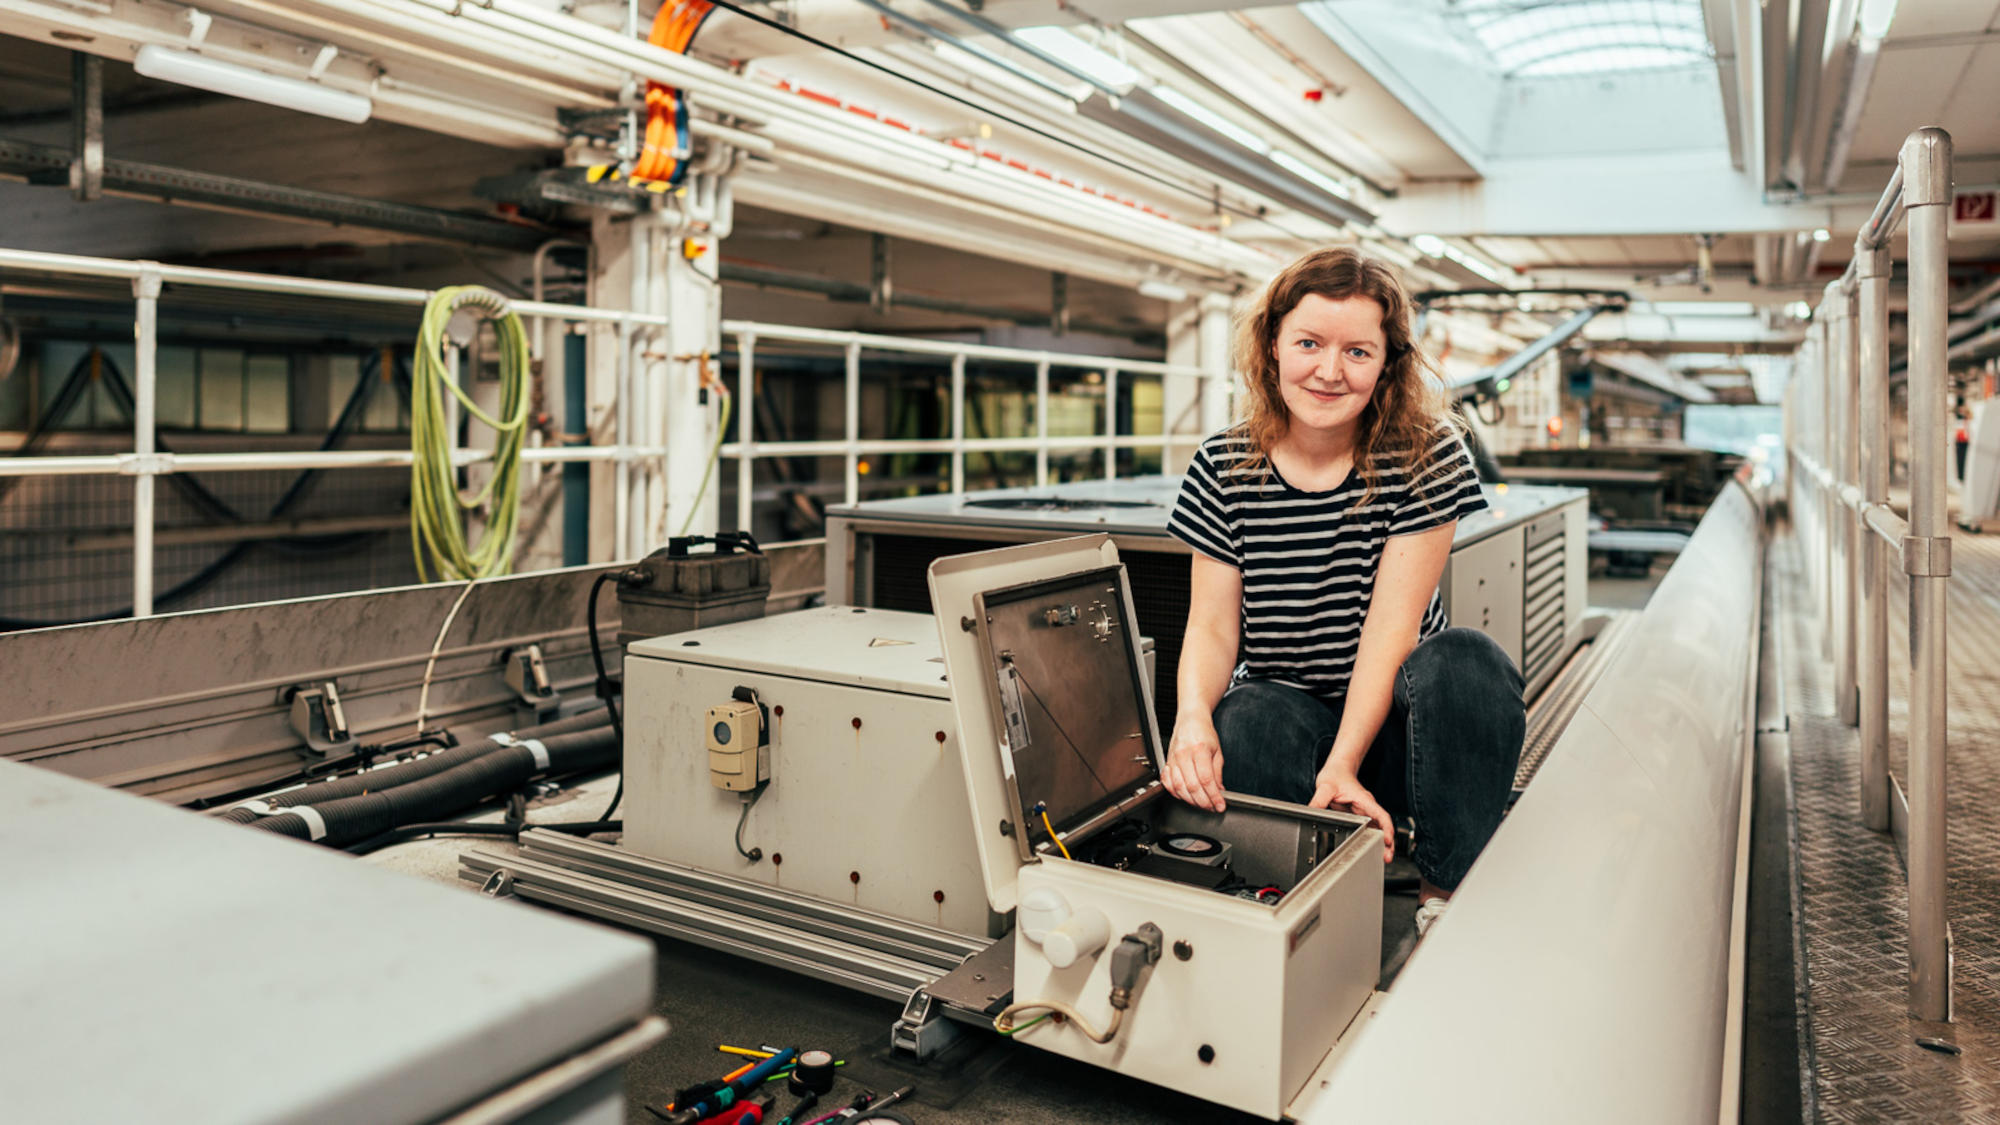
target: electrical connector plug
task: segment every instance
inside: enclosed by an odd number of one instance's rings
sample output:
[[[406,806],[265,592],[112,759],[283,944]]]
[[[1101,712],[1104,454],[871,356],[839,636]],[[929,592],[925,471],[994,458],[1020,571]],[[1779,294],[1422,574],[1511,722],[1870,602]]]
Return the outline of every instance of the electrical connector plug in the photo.
[[[1149,969],[1161,959],[1164,942],[1163,933],[1157,925],[1149,922],[1123,937],[1113,952],[1110,964],[1111,989],[1110,1005],[1120,1011],[1129,1008]]]

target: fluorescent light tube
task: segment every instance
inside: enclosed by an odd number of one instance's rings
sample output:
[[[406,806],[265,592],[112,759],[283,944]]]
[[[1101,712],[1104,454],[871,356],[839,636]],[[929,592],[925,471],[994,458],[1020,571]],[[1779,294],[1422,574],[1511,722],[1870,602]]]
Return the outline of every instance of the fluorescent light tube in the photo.
[[[1019,28],[1012,33],[1015,37],[1032,45],[1052,56],[1111,87],[1128,88],[1138,81],[1140,74],[1125,62],[1093,46],[1064,28],[1053,26]]]
[[[1188,293],[1184,288],[1158,279],[1149,278],[1141,282],[1137,287],[1137,292],[1141,295],[1153,299],[1170,302],[1178,302],[1187,299]]]
[[[1350,189],[1345,185],[1320,172],[1283,150],[1270,152],[1270,159],[1277,165],[1341,198],[1351,198]]]
[[[135,71],[147,77],[358,124],[368,120],[373,110],[370,98],[307,81],[281,76],[186,51],[145,44],[139,50],[134,61]]]
[[[1866,39],[1878,41],[1885,37],[1895,17],[1898,5],[1897,0],[1862,0],[1858,15],[1858,24],[1861,35]]]
[[[1187,116],[1200,122],[1215,131],[1260,154],[1269,152],[1271,145],[1260,137],[1239,126],[1192,98],[1171,87],[1162,85],[1151,91],[1160,99]]]

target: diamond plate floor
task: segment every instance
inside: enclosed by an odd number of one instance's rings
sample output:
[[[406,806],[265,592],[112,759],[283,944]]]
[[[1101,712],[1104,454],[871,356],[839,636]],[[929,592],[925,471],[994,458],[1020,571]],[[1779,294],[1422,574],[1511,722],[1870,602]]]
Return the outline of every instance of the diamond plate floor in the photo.
[[[1778,611],[1790,733],[1805,960],[1802,1046],[1812,1120],[1819,1122],[2000,1122],[2000,963],[2000,689],[2000,538],[1959,534],[1954,543],[1954,573],[1950,598],[1949,907],[1957,955],[1954,1025],[1917,1024],[1907,1017],[1907,883],[1891,839],[1867,830],[1859,821],[1857,786],[1858,734],[1833,717],[1832,666],[1821,657],[1819,609],[1810,602],[1799,541],[1787,535],[1773,546],[1769,576]],[[1908,683],[1904,589],[1890,594],[1892,768],[1905,778]],[[1941,1036],[1961,1046],[1961,1056],[1942,1054],[1915,1045],[1918,1036]]]

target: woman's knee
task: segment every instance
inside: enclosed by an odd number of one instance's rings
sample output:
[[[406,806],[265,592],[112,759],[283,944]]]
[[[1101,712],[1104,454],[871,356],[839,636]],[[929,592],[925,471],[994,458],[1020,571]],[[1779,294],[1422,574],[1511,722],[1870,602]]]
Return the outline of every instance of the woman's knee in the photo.
[[[1222,754],[1224,785],[1232,791],[1299,803],[1309,799],[1321,756],[1331,745],[1339,720],[1326,705],[1302,690],[1278,684],[1254,681],[1231,688],[1215,711],[1215,725]]]
[[[1289,746],[1312,743],[1335,732],[1338,720],[1323,703],[1299,688],[1266,681],[1248,681],[1234,686],[1226,693],[1214,712],[1214,724],[1225,756],[1234,744],[1243,747]]]
[[[1413,690],[1444,689],[1454,696],[1470,695],[1520,703],[1525,682],[1513,661],[1495,640],[1485,633],[1467,627],[1449,627],[1422,641],[1405,661],[1403,671]]]

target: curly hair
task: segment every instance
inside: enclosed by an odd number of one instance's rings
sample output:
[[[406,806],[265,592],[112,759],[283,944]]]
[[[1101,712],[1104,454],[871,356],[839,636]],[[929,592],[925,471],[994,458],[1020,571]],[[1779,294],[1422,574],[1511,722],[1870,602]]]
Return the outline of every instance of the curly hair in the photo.
[[[1282,397],[1275,349],[1281,321],[1310,293],[1335,300],[1369,297],[1382,307],[1387,362],[1360,419],[1353,464],[1365,487],[1359,506],[1365,506],[1378,491],[1378,455],[1386,454],[1415,481],[1428,465],[1440,428],[1448,424],[1440,372],[1412,335],[1412,301],[1392,268],[1349,247],[1331,247],[1309,252],[1276,274],[1255,302],[1240,313],[1235,328],[1234,361],[1246,384],[1233,430],[1251,446],[1251,455],[1237,465],[1238,471],[1271,471],[1270,452],[1289,429],[1291,417]]]

